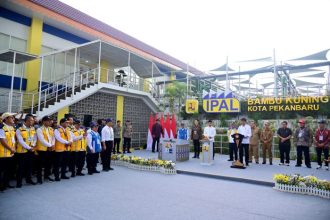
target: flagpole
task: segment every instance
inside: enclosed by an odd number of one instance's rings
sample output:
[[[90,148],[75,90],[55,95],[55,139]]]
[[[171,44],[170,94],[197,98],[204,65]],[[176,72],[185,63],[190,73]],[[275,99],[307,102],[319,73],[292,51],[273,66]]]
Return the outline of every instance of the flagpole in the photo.
[[[277,97],[278,95],[277,87],[278,87],[277,77],[276,62],[275,51],[275,47],[273,50],[273,57],[274,65],[273,63],[274,75],[274,96]]]
[[[187,71],[186,75],[187,79],[187,94],[186,98],[188,99],[190,97],[188,97],[189,83],[188,79],[189,67],[189,63],[187,63]]]
[[[228,69],[228,55],[226,58],[226,92],[230,91],[229,90],[229,84]]]

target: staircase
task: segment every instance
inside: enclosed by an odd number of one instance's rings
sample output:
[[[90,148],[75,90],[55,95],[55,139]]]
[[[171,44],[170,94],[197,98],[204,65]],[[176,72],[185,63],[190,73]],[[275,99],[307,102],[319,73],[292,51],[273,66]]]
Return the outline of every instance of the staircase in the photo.
[[[78,102],[90,96],[99,91],[113,94],[140,98],[155,112],[157,112],[159,103],[150,93],[138,90],[134,88],[120,86],[115,82],[103,83],[99,82],[98,75],[99,73],[98,68],[81,73],[71,74],[66,77],[50,83],[43,83],[40,91],[34,91],[28,94],[21,94],[25,96],[21,105],[24,112],[35,113],[39,119],[47,115],[51,115],[66,107]]]

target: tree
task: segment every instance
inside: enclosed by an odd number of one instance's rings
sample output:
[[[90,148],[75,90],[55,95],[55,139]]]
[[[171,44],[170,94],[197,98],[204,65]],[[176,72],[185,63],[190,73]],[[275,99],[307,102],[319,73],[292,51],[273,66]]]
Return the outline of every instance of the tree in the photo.
[[[168,102],[170,109],[171,112],[174,112],[175,103],[179,105],[179,112],[180,110],[180,106],[182,106],[184,99],[185,101],[186,93],[186,84],[181,82],[173,81],[175,82],[170,83],[166,88],[165,94],[165,98],[168,99]]]

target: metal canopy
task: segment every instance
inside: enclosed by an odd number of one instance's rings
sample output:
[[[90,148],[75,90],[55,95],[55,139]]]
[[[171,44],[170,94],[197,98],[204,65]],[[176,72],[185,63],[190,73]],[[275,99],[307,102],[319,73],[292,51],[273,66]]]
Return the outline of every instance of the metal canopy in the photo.
[[[0,51],[0,61],[11,63],[13,63],[15,59],[15,64],[19,64],[33,60],[37,58],[37,56],[32,54],[25,53],[23,52],[10,49],[6,49],[8,50],[4,50]]]

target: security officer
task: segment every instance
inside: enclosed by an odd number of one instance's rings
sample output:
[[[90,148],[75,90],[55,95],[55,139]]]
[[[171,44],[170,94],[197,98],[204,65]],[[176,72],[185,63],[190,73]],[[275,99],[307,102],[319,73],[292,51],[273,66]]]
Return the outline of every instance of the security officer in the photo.
[[[259,144],[261,132],[259,128],[256,125],[255,121],[251,120],[250,122],[251,132],[252,135],[250,139],[249,152],[249,163],[252,163],[252,156],[254,157],[256,164],[259,164]]]
[[[13,188],[13,186],[9,185],[9,173],[11,169],[12,166],[13,156],[16,150],[15,144],[16,145],[14,125],[14,119],[13,115],[15,115],[7,112],[2,115],[3,126],[0,130],[0,191],[4,191],[7,188]]]
[[[52,158],[55,148],[55,139],[54,132],[53,128],[50,127],[51,123],[51,118],[48,116],[44,116],[42,119],[42,126],[37,129],[37,136],[38,138],[36,148],[36,160],[37,176],[37,180],[39,184],[42,184],[42,169],[44,166],[44,180],[54,181],[54,179],[50,177],[50,171],[52,164],[53,158]]]
[[[71,133],[73,141],[71,148],[70,157],[70,163],[69,163],[71,174],[72,172],[71,177],[75,177],[76,175],[76,168],[78,167],[77,165],[79,152],[81,148],[83,136],[84,135],[80,133],[80,121],[78,120],[74,120],[73,124],[75,125],[71,128]]]
[[[269,160],[269,164],[272,165],[272,147],[273,133],[271,129],[270,128],[270,124],[269,122],[265,122],[263,131],[261,132],[260,139],[262,143],[263,161],[262,165],[263,164],[266,164],[266,156],[268,150]]]
[[[16,187],[21,189],[22,185],[22,179],[24,173],[25,175],[26,183],[33,185],[37,184],[31,180],[32,164],[32,160],[34,156],[34,152],[37,140],[36,132],[34,126],[34,119],[32,114],[26,114],[23,125],[18,129],[16,131],[16,137],[18,142],[17,149],[15,155],[17,162],[17,170],[16,177],[17,183]]]
[[[55,153],[56,155],[54,169],[55,181],[60,181],[59,174],[59,169],[61,165],[61,179],[68,179],[70,178],[65,175],[66,173],[67,164],[68,158],[68,153],[72,144],[72,140],[71,133],[67,127],[68,125],[67,119],[63,118],[60,121],[60,125],[57,129],[56,128],[54,133],[55,137]]]
[[[317,160],[318,164],[317,169],[321,169],[322,165],[322,159],[321,161],[322,152],[324,153],[324,157],[326,160],[329,156],[329,148],[330,136],[330,132],[326,127],[326,122],[325,120],[321,120],[317,123],[319,123],[319,127],[316,131],[315,136],[315,141],[317,156]],[[326,170],[329,170],[329,165],[327,161],[325,161],[325,164]]]
[[[101,137],[99,133],[98,132],[98,126],[95,122],[91,122],[91,129],[87,136],[87,162],[88,174],[91,175],[94,173],[101,173],[96,169],[97,163],[97,161],[99,157],[99,153],[101,152]]]

